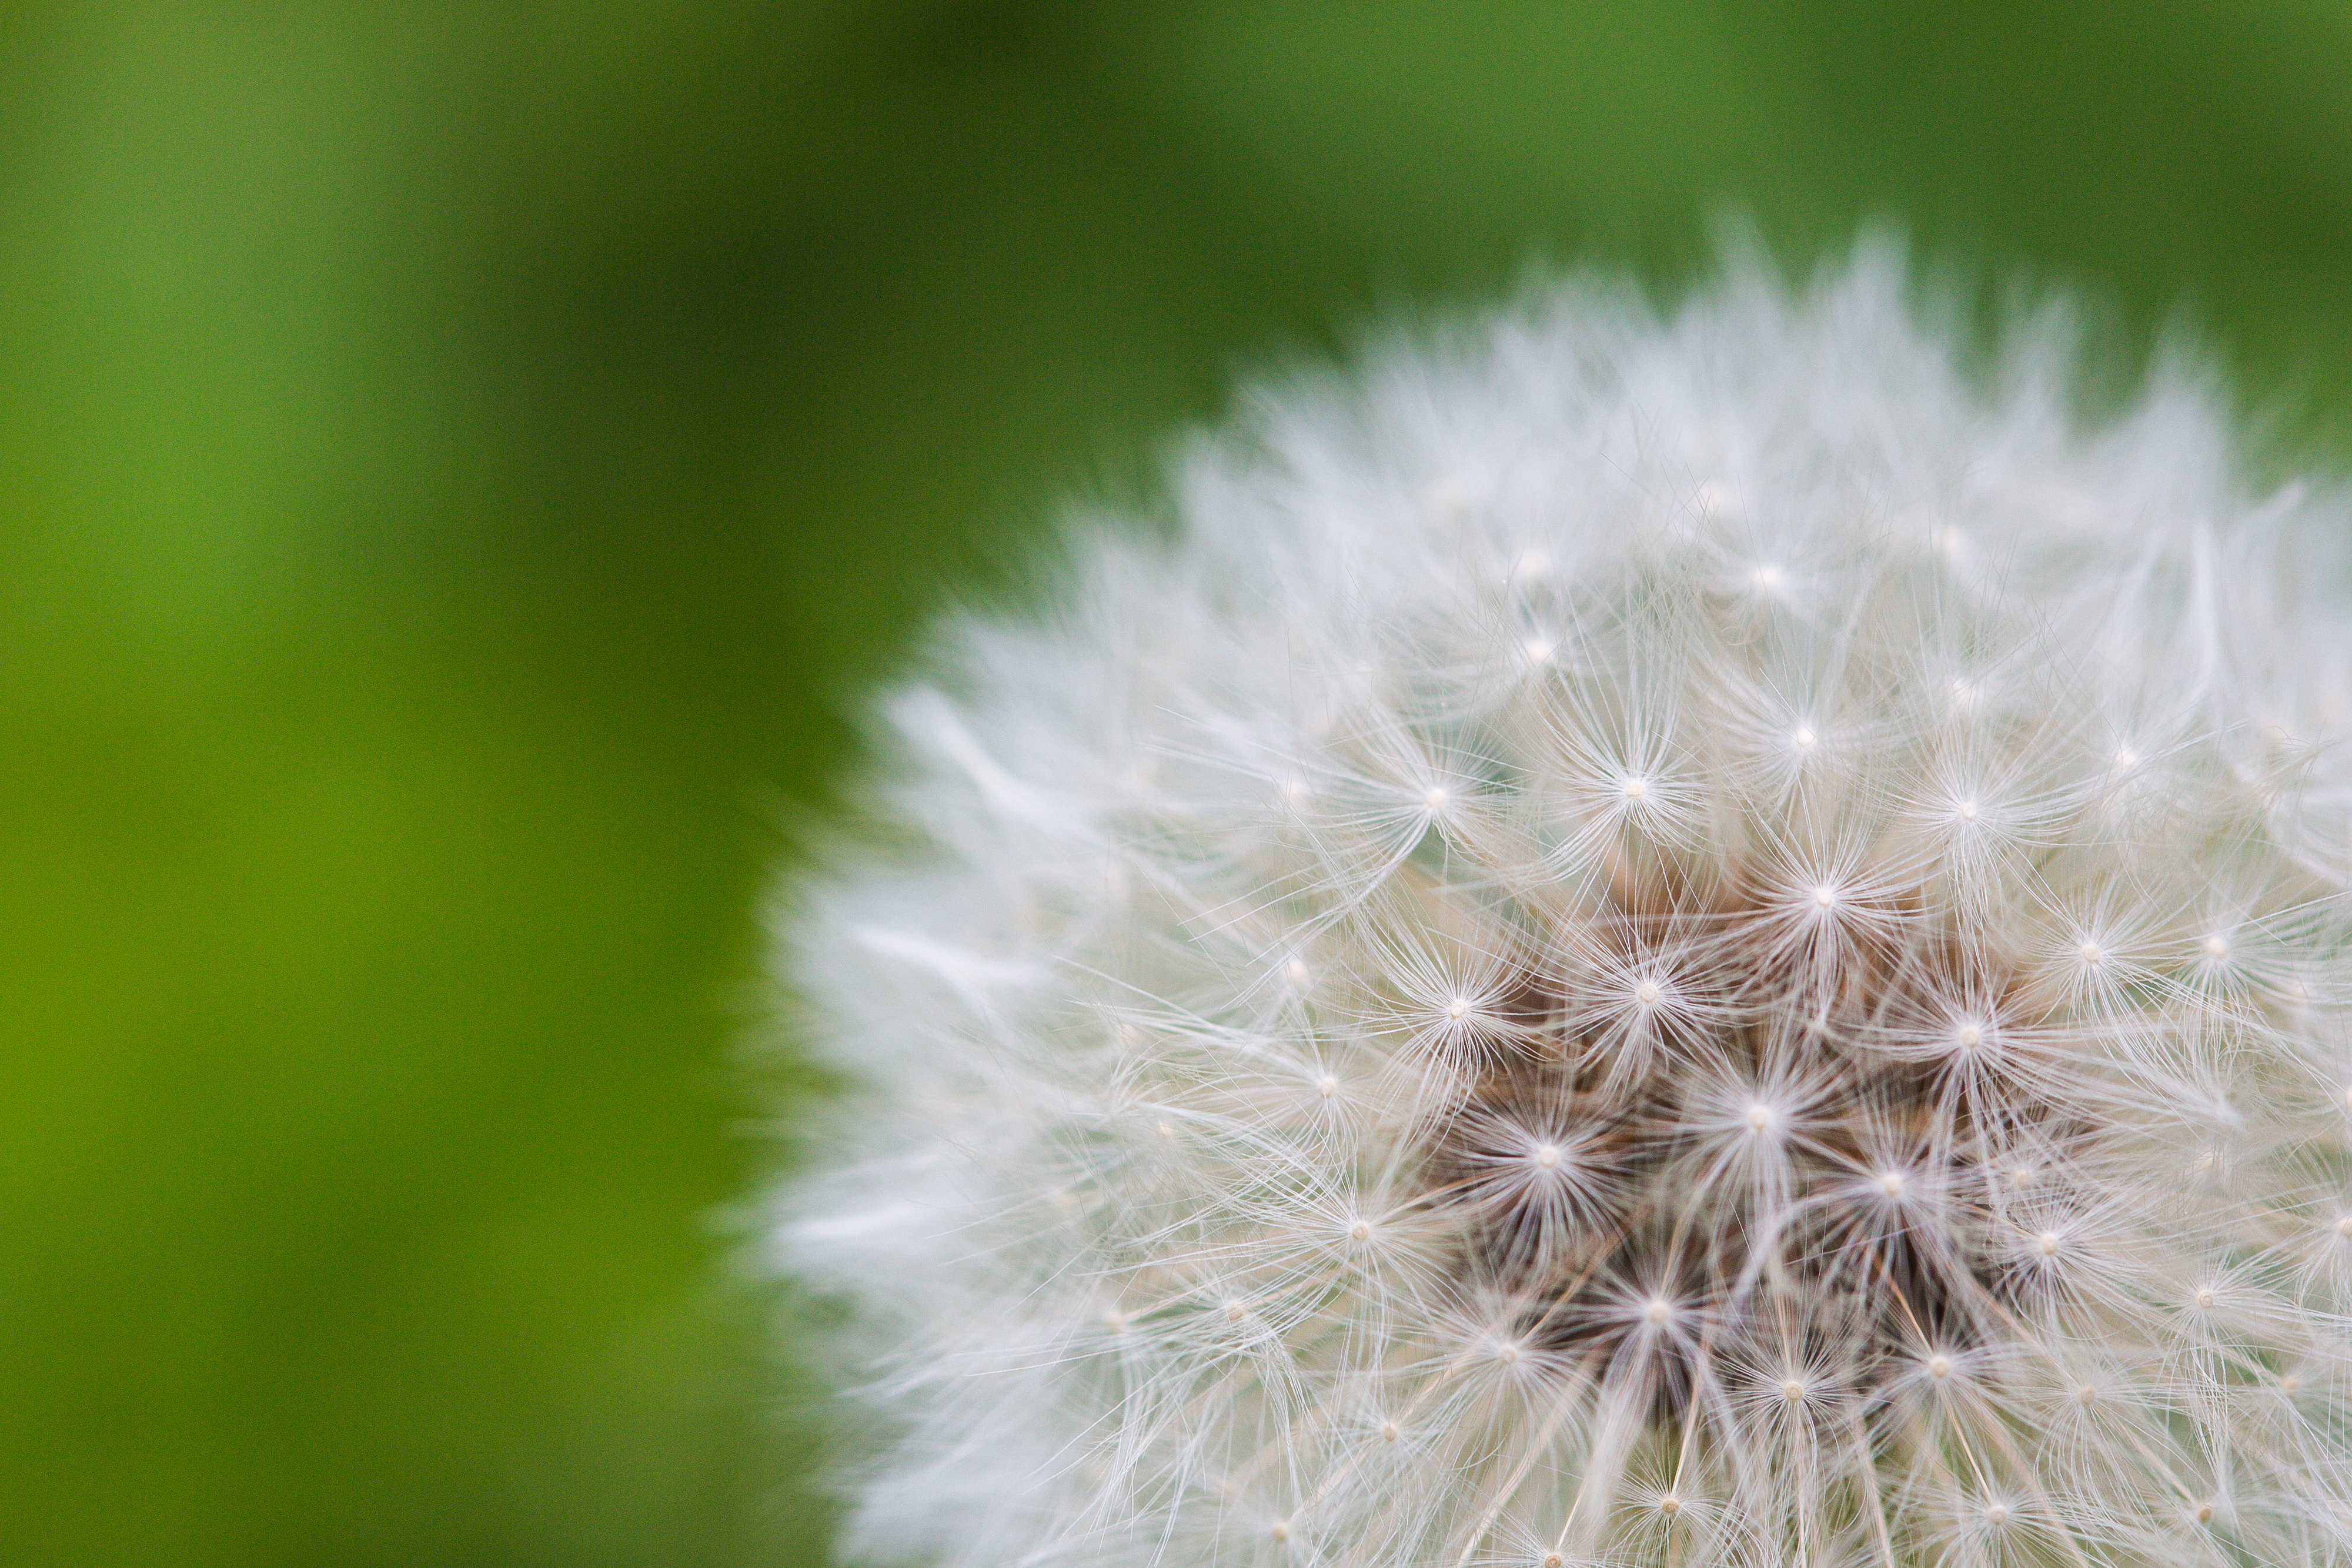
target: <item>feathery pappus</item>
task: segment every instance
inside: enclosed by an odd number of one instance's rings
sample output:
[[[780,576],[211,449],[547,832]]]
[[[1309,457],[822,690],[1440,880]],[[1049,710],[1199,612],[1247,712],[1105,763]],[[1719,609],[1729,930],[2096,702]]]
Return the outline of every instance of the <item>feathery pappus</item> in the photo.
[[[2119,413],[2085,416],[2063,309],[2025,319],[1986,371],[1912,301],[1902,256],[1870,244],[1810,287],[1741,260],[1672,311],[1588,279],[1265,392],[1171,468],[1170,527],[1080,526],[1064,589],[1031,617],[968,616],[944,632],[933,678],[891,696],[876,834],[787,891],[781,951],[813,1048],[852,1084],[822,1119],[834,1151],[768,1210],[778,1264],[852,1307],[843,1354],[877,1429],[854,1490],[848,1549],[872,1561],[980,1566],[1521,1565],[2325,1564],[2352,1561],[2352,500],[2321,485],[2254,492],[2224,413],[2192,372],[2161,365]]]

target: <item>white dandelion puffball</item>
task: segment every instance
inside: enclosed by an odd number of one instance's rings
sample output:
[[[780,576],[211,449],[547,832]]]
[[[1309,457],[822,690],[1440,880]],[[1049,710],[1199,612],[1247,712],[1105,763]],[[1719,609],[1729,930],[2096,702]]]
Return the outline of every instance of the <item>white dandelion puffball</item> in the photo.
[[[2048,317],[1980,375],[1909,304],[1903,260],[1870,246],[1828,280],[1794,293],[1749,263],[1664,316],[1629,289],[1578,283],[1272,393],[1176,466],[1169,527],[1079,529],[1066,587],[1032,619],[970,617],[946,632],[934,682],[898,692],[879,810],[890,828],[792,890],[782,947],[814,1047],[850,1083],[820,1128],[838,1149],[777,1198],[771,1233],[782,1267],[849,1303],[851,1390],[875,1411],[846,1545],[870,1562],[1004,1565],[2220,1564],[2352,1563],[2352,503],[2310,486],[2252,496],[2212,395],[2165,369],[2116,417],[2089,421]]]

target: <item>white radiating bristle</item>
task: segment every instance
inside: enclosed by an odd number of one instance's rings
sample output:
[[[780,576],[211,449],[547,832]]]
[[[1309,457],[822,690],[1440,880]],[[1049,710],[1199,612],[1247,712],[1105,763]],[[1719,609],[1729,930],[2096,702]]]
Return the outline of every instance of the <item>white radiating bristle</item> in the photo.
[[[2315,1564],[2352,1562],[2352,1014],[2347,1005],[2352,506],[2317,489],[2251,498],[2210,397],[2167,373],[2118,419],[2086,426],[2036,326],[1984,383],[1906,308],[1901,260],[1868,246],[1844,272],[1795,296],[1746,264],[1664,319],[1622,290],[1563,287],[1441,341],[1377,353],[1356,376],[1269,393],[1174,474],[1175,530],[1081,529],[1071,581],[1046,617],[964,620],[944,635],[939,680],[894,699],[883,834],[791,890],[782,946],[815,1045],[851,1085],[822,1126],[838,1152],[776,1199],[774,1257],[855,1309],[841,1356],[884,1433],[854,1469],[853,1552],[965,1568],[1229,1565]]]

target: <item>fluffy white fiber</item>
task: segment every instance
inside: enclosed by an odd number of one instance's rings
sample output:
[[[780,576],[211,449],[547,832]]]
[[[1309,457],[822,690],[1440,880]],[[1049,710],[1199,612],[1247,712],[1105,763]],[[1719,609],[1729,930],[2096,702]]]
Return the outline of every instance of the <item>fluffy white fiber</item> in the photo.
[[[2352,759],[2346,756],[2352,506],[2332,492],[2249,493],[2221,413],[2188,378],[2161,372],[2120,417],[2085,426],[2063,331],[2029,323],[1994,370],[1972,378],[1907,304],[1901,258],[1872,250],[1797,295],[1750,264],[1664,317],[1630,291],[1580,283],[1322,382],[1270,392],[1174,472],[1172,531],[1109,525],[1076,537],[1069,585],[1042,615],[956,625],[933,684],[898,691],[879,809],[898,829],[793,890],[783,945],[814,1045],[855,1083],[826,1119],[830,1165],[778,1198],[772,1234],[783,1265],[853,1306],[854,1394],[877,1412],[848,1539],[867,1560],[965,1565],[2314,1564],[2352,1562]]]

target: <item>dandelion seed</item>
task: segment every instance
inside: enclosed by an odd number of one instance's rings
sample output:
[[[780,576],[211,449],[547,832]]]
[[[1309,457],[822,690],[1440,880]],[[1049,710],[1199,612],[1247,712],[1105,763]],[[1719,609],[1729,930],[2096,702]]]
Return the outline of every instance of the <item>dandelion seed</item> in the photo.
[[[1314,1563],[1683,1567],[2352,1563],[2352,1429],[2333,1395],[2352,1311],[2352,1208],[2331,1215],[2352,1121],[2352,1000],[2335,981],[2352,946],[2352,608],[2331,565],[2352,533],[2352,497],[2317,488],[2256,500],[2213,400],[2174,371],[2096,429],[2041,343],[1980,383],[1906,312],[1901,270],[1876,255],[1796,296],[1751,270],[1659,320],[1629,296],[1581,286],[1307,393],[1269,392],[1240,432],[1190,446],[1160,530],[1072,535],[1068,587],[1037,617],[967,616],[944,638],[938,682],[889,701],[897,769],[871,795],[888,829],[796,883],[783,925],[795,1027],[852,1085],[820,1141],[841,1152],[782,1189],[766,1249],[849,1308],[848,1382],[876,1407],[845,1551],[941,1568]]]

